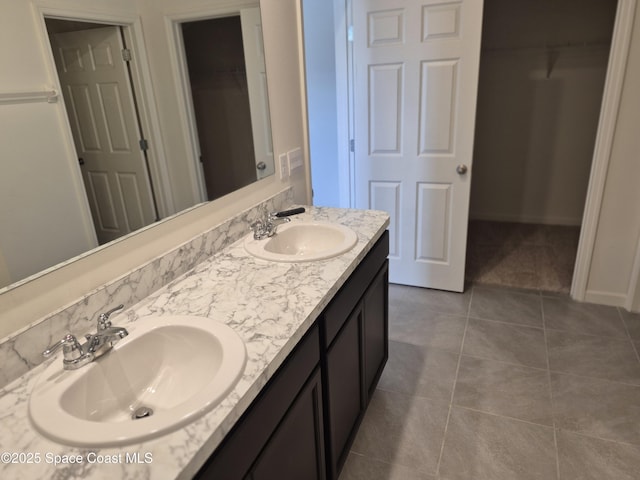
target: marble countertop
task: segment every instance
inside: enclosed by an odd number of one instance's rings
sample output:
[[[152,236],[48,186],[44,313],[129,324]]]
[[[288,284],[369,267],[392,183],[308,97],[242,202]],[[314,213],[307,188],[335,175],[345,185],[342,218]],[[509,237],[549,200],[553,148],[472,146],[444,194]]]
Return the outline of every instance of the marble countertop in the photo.
[[[66,446],[50,441],[35,431],[28,417],[28,397],[45,367],[52,361],[61,361],[59,356],[33,369],[0,391],[0,479],[58,478],[63,479],[161,479],[190,478],[194,475],[257,395],[388,226],[390,217],[385,212],[328,208],[307,207],[307,212],[293,217],[293,221],[314,220],[335,222],[348,226],[358,234],[358,242],[353,249],[340,256],[323,261],[304,263],[276,263],[254,258],[245,251],[241,240],[212,256],[184,275],[112,319],[114,325],[123,326],[149,315],[193,315],[219,320],[233,328],[244,340],[247,350],[247,363],[243,376],[227,398],[206,414],[183,428],[147,442],[116,448],[90,450]]]

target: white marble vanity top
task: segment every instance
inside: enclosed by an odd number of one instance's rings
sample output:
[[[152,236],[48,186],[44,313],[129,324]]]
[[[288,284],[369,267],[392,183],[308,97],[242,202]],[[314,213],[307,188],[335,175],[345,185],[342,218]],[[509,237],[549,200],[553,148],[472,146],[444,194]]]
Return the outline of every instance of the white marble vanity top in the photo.
[[[114,325],[124,326],[141,318],[152,315],[193,315],[217,319],[232,327],[244,340],[249,356],[243,376],[231,393],[221,404],[188,426],[152,441],[120,448],[89,450],[61,445],[48,440],[34,430],[29,419],[27,410],[29,395],[48,362],[33,369],[0,391],[0,478],[5,479],[160,479],[191,478],[211,454],[332,298],[388,226],[389,218],[385,212],[311,207],[303,214],[293,217],[293,221],[316,220],[335,222],[348,226],[358,234],[358,242],[353,249],[338,257],[311,263],[275,263],[255,258],[246,252],[241,240],[214,255],[187,273],[121,314],[112,318]]]

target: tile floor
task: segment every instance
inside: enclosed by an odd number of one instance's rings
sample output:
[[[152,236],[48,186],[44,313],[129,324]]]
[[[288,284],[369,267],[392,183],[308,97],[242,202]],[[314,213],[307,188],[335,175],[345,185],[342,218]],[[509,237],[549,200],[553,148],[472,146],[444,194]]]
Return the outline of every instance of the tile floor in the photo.
[[[478,285],[461,294],[390,285],[390,357],[351,450],[340,480],[529,480],[623,480],[640,479],[640,316],[615,308],[576,303],[564,296]]]
[[[472,220],[469,222],[466,270],[467,281],[474,284],[503,285],[555,292],[569,293],[570,289],[581,227],[575,226],[559,226]]]

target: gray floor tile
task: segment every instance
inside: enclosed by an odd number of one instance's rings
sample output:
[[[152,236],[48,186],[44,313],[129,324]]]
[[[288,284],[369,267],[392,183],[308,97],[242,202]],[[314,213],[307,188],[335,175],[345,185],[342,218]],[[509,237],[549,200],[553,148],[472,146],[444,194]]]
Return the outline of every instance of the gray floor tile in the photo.
[[[557,433],[560,479],[565,480],[637,480],[640,476],[640,446],[624,444],[574,434],[560,429]]]
[[[350,453],[340,476],[339,480],[435,480],[436,477],[399,465],[384,463],[372,458],[357,454]]]
[[[452,411],[447,430],[441,463],[439,468],[440,478],[448,480],[548,480],[556,478],[556,455],[552,428],[454,407]]]
[[[543,323],[542,318],[542,302],[541,298],[537,293],[531,294],[518,293],[499,288],[489,288],[474,286],[469,315],[469,316],[489,320],[494,320],[517,324],[542,327]]]
[[[619,309],[620,313],[632,339],[637,342],[640,341],[640,313],[631,313],[623,309]]]
[[[547,368],[546,349],[544,339],[544,330],[537,328],[473,319],[469,319],[462,352],[468,355],[538,368]]]
[[[559,428],[605,439],[630,443],[640,445],[640,387],[599,379],[552,373],[551,378],[552,398],[555,426]]]
[[[624,338],[628,338],[624,324],[616,307],[575,302],[568,298],[555,298],[543,297],[545,328],[567,331],[575,333]]]
[[[402,465],[432,475],[436,472],[449,406],[420,397],[413,397],[376,389],[352,447],[353,452],[388,463]]]
[[[390,309],[400,306],[407,306],[424,311],[428,310],[435,312],[466,316],[471,296],[471,289],[467,289],[464,293],[449,292],[445,291],[391,284],[389,287],[389,295]]]
[[[391,340],[450,351],[456,353],[460,351],[466,323],[466,317],[456,316],[423,310],[409,305],[393,307],[390,311],[389,326],[389,335]]]
[[[547,330],[547,338],[550,370],[554,371],[601,378],[640,385],[640,363],[629,339],[621,339],[574,334],[560,331]]]
[[[454,404],[476,410],[519,419],[535,423],[552,426],[553,422],[548,374],[547,370],[512,365],[490,360],[484,360],[472,357],[462,356],[455,389]]]
[[[389,345],[389,358],[378,385],[379,389],[429,398],[448,404],[451,399],[456,373],[459,355],[454,353],[402,343],[391,341]]]

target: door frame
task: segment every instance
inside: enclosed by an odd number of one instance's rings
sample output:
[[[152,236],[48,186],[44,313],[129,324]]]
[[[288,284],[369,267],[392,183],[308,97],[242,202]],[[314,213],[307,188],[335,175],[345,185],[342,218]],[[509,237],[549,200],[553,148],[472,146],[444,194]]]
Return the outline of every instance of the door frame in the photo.
[[[570,294],[572,298],[578,301],[592,301],[598,303],[611,303],[611,295],[595,296],[587,292],[588,282],[607,175],[615,132],[618,113],[635,17],[636,0],[618,0],[608,64],[598,126],[580,235]],[[632,280],[622,306],[631,308],[638,276],[640,275],[640,244],[639,242],[632,274]]]
[[[611,303],[611,297],[607,295],[599,298],[587,292],[587,287],[607,176],[627,61],[633,30],[637,0],[618,0],[606,77],[596,137],[579,241],[570,294],[573,300]],[[639,240],[632,270],[632,277],[626,297],[619,304],[627,309],[640,308],[640,238]],[[352,43],[344,42],[343,56],[347,58],[348,71],[343,73],[347,76],[339,79],[338,85],[348,90],[350,99],[347,123],[352,128],[353,106],[351,102],[352,94]],[[348,20],[342,37],[347,39],[349,26],[352,22],[352,0],[335,0],[343,2]],[[349,188],[352,201],[355,184],[353,155],[349,153]],[[341,44],[336,41],[336,49]],[[349,139],[353,135],[350,130]]]
[[[136,61],[130,62],[131,80],[139,112],[139,121],[150,147],[147,153],[149,172],[152,184],[160,187],[153,190],[159,217],[164,218],[176,213],[170,183],[164,146],[161,141],[160,125],[151,78],[151,74],[145,48],[141,19],[136,16],[126,16],[72,9],[33,5],[34,13],[37,20],[41,44],[45,50],[44,63],[55,89],[59,92],[61,88],[57,73],[53,52],[49,41],[45,18],[53,18],[61,20],[87,22],[122,27],[125,41]],[[65,126],[64,130],[65,140],[72,154],[69,161],[73,164],[70,169],[74,176],[73,181],[81,186],[85,201],[87,214],[93,225],[80,169],[77,163],[77,154],[65,105],[62,100],[62,117]]]
[[[192,184],[197,186],[198,190],[197,194],[200,202],[208,201],[207,193],[202,166],[200,162],[200,148],[196,120],[185,52],[181,30],[181,23],[240,15],[242,8],[251,8],[256,6],[256,1],[242,1],[232,6],[216,6],[206,7],[184,13],[169,14],[164,17],[165,25],[168,40],[169,59],[171,64],[175,66],[173,70],[174,83],[176,87],[176,98],[179,115],[179,121],[183,131],[183,136],[189,152],[188,171]]]

